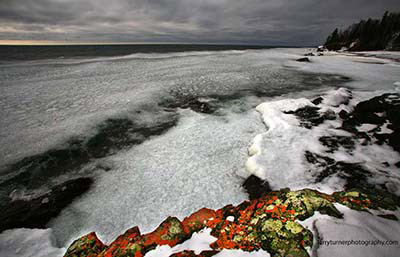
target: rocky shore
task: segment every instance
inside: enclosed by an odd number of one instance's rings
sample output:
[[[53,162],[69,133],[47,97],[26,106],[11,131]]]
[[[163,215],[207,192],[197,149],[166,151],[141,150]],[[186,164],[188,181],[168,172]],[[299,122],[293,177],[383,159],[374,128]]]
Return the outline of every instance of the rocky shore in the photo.
[[[243,202],[237,206],[228,205],[218,210],[202,209],[181,221],[175,217],[169,217],[161,223],[159,227],[151,233],[142,235],[138,227],[131,228],[109,245],[102,244],[94,232],[84,236],[73,242],[66,252],[65,257],[102,256],[142,256],[162,245],[173,247],[186,241],[195,233],[207,228],[211,230],[211,236],[215,237],[215,241],[210,246],[212,250],[206,250],[197,254],[193,251],[184,251],[176,253],[170,256],[199,256],[206,257],[216,255],[224,249],[239,249],[250,252],[262,249],[266,251],[272,256],[310,256],[310,250],[314,244],[313,232],[298,223],[313,216],[315,212],[341,219],[343,214],[336,208],[334,204],[340,204],[352,209],[369,213],[373,215],[370,211],[382,212],[381,218],[398,220],[396,216],[388,213],[397,209],[400,205],[400,199],[393,195],[378,191],[368,192],[358,189],[334,193],[330,195],[311,190],[290,191],[288,188],[268,193],[257,199]]]
[[[318,126],[326,121],[339,120],[343,126],[336,128],[352,135],[350,136],[325,136],[318,139],[326,149],[327,156],[305,151],[305,160],[319,169],[319,174],[315,179],[319,182],[336,175],[345,180],[345,190],[328,194],[309,189],[293,191],[287,188],[272,192],[267,182],[253,175],[246,180],[243,185],[249,195],[250,200],[243,202],[237,206],[228,205],[218,210],[202,209],[181,221],[175,217],[169,217],[153,232],[142,235],[138,227],[131,228],[109,245],[103,244],[94,232],[82,237],[71,244],[64,257],[97,256],[143,256],[158,249],[165,244],[171,248],[182,244],[198,232],[208,230],[214,240],[206,250],[199,251],[187,250],[172,252],[169,256],[217,256],[223,249],[237,249],[248,252],[262,250],[273,256],[310,256],[319,236],[317,231],[312,231],[301,225],[301,221],[309,219],[317,212],[340,220],[343,215],[338,209],[338,204],[354,210],[367,213],[389,220],[397,220],[396,211],[400,205],[400,198],[394,193],[396,189],[390,188],[389,184],[378,184],[370,181],[371,173],[359,163],[348,163],[330,158],[328,155],[336,152],[340,149],[351,153],[358,144],[369,145],[374,144],[381,145],[386,144],[399,153],[400,118],[400,98],[398,94],[384,94],[359,103],[350,111],[336,109],[336,112],[319,106],[325,101],[323,97],[315,98],[309,106],[302,107],[294,111],[287,111],[285,115],[294,115],[299,121],[299,126],[308,129]],[[340,105],[348,105],[353,96],[350,90],[341,89],[337,92],[347,96],[340,99]],[[398,167],[400,163],[386,163],[388,167],[394,165]],[[362,129],[368,126],[368,130]]]

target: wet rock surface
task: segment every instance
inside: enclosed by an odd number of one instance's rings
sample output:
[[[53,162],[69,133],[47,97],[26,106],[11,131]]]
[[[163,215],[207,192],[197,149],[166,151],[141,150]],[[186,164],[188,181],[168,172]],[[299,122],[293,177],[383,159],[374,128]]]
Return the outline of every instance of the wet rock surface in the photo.
[[[310,129],[323,123],[324,121],[329,120],[333,120],[337,117],[336,116],[334,112],[329,110],[324,113],[321,113],[319,107],[311,106],[307,106],[300,108],[295,111],[288,111],[284,113],[287,114],[292,114],[296,116],[299,120],[300,122],[300,126]]]
[[[91,178],[80,178],[73,180],[71,180],[51,188],[50,192],[44,194],[38,197],[31,199],[18,199],[13,201],[1,203],[0,222],[0,232],[12,228],[45,228],[46,224],[50,221],[50,219],[58,215],[62,209],[72,202],[77,197],[88,190],[93,182]]]
[[[211,245],[212,251],[204,251],[197,255],[192,251],[183,251],[170,256],[212,256],[224,249],[239,249],[250,252],[256,250],[262,249],[266,251],[272,256],[309,256],[307,248],[313,246],[313,235],[311,231],[299,224],[296,220],[304,220],[312,216],[316,212],[336,218],[342,218],[342,214],[333,204],[338,203],[355,210],[367,212],[371,209],[378,210],[383,208],[387,212],[379,217],[393,219],[389,212],[397,209],[400,203],[397,197],[390,194],[363,190],[355,188],[347,191],[337,192],[330,195],[307,189],[296,191],[286,189],[270,192],[257,199],[246,201],[236,206],[229,205],[219,210],[202,209],[181,221],[173,217],[168,218],[154,231],[148,234],[142,235],[137,227],[128,230],[108,246],[100,242],[93,232],[73,242],[66,252],[65,257],[102,256],[141,256],[161,245],[168,245],[172,247],[190,238],[192,234],[206,228],[211,228],[211,235],[217,239]],[[227,217],[234,217],[234,219],[227,219]]]

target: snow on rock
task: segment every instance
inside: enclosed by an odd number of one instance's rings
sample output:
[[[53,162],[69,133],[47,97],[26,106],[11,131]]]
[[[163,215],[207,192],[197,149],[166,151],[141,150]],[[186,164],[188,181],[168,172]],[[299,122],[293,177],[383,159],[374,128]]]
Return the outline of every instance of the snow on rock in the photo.
[[[192,251],[196,254],[199,254],[204,251],[208,250],[212,250],[209,245],[218,239],[210,235],[212,229],[206,228],[198,232],[193,233],[191,238],[182,243],[171,248],[171,247],[167,245],[159,246],[153,250],[148,252],[145,256],[148,257],[168,257],[173,254],[185,251]]]
[[[250,252],[246,252],[242,250],[228,250],[224,249],[219,253],[213,256],[218,257],[269,257],[270,255],[269,253],[263,250],[261,250]]]
[[[154,231],[148,234],[141,235],[138,227],[133,227],[120,236],[109,246],[103,245],[93,232],[77,240],[69,247],[65,257],[90,256],[104,257],[109,256],[145,256],[204,257],[220,253],[224,256],[236,256],[242,252],[248,252],[247,256],[259,256],[265,252],[275,257],[291,256],[308,257],[311,249],[315,243],[315,233],[307,226],[307,219],[314,219],[316,213],[342,220],[343,214],[338,207],[338,203],[354,210],[367,212],[371,210],[370,216],[376,215],[389,220],[397,219],[399,200],[396,196],[379,192],[366,192],[362,190],[354,189],[350,191],[336,192],[330,195],[309,189],[294,191],[287,189],[268,193],[257,199],[243,202],[237,206],[228,205],[218,210],[202,209],[181,221],[174,217],[169,217]],[[396,227],[387,233],[394,233]],[[235,252],[229,252],[225,250],[235,250]],[[237,217],[233,221],[230,217]],[[306,220],[305,222],[297,222],[300,220]]]
[[[54,243],[54,239],[51,229],[28,229],[22,228],[20,229],[7,230],[0,234],[0,256],[5,257],[62,257],[66,249],[55,247]]]
[[[341,205],[336,204],[337,209],[344,213],[344,220],[339,222],[332,219],[319,219],[314,223],[319,235],[317,251],[318,256],[341,256],[370,257],[381,256],[394,257],[399,255],[400,245],[399,246],[400,238],[400,222],[386,219],[363,212],[358,212]]]
[[[246,164],[247,170],[252,174],[268,182],[273,190],[288,187],[292,189],[311,188],[321,190],[328,193],[353,187],[360,183],[372,185],[385,185],[390,192],[400,195],[400,176],[397,172],[400,158],[398,145],[399,126],[398,121],[399,105],[399,94],[385,94],[368,100],[364,98],[371,95],[352,92],[344,88],[328,91],[323,97],[311,101],[306,98],[281,100],[266,102],[256,107],[261,114],[267,131],[255,137],[249,149],[249,158]]]
[[[253,141],[253,145],[248,149],[251,156],[246,163],[246,167],[250,173],[255,175],[269,182],[272,188],[293,186],[298,183],[302,183],[298,179],[305,181],[310,180],[303,171],[304,169],[302,162],[302,153],[306,148],[307,142],[314,142],[310,139],[316,137],[305,128],[299,127],[299,121],[292,115],[285,114],[284,111],[293,111],[299,108],[312,104],[308,99],[288,99],[274,102],[263,103],[256,108],[262,114],[263,120],[267,128],[267,132],[256,136]]]

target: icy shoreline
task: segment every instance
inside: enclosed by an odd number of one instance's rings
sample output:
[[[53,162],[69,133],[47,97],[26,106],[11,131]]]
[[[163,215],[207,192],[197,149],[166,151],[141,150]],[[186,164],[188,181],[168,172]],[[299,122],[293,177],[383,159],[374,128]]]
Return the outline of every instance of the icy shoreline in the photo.
[[[322,88],[311,88],[310,92],[302,93],[308,98],[298,99],[299,95],[292,93],[295,99],[278,100],[269,98],[267,103],[259,105],[256,109],[264,115],[264,120],[271,132],[270,139],[263,143],[263,136],[257,136],[254,145],[250,149],[250,154],[255,154],[250,160],[267,149],[277,150],[281,149],[285,156],[292,157],[289,161],[282,160],[276,151],[274,155],[263,155],[248,166],[253,173],[268,181],[274,190],[288,186],[292,189],[310,187],[329,193],[343,189],[344,183],[340,179],[332,177],[328,183],[310,184],[313,174],[307,175],[304,171],[311,164],[304,164],[304,152],[308,150],[314,154],[320,155],[328,149],[319,142],[320,137],[340,136],[349,137],[348,132],[339,132],[336,128],[341,124],[336,120],[326,120],[320,125],[314,127],[312,131],[300,126],[300,122],[295,113],[299,108],[309,106],[321,108],[316,112],[323,114],[330,108],[337,117],[342,109],[350,112],[357,103],[388,91],[395,92],[399,85],[398,64],[383,59],[383,64],[378,64],[371,62],[358,62],[361,57],[348,57],[335,54],[312,58],[309,64],[300,64],[293,61],[299,53],[293,50],[294,53],[284,53],[285,58],[291,58],[282,62],[288,67],[302,70],[306,72],[342,74],[353,79],[345,84],[353,90],[349,105],[336,106],[342,101],[346,102],[346,98],[350,98],[347,91],[343,89],[326,93],[325,98],[320,105],[311,102],[313,96],[320,96]],[[171,156],[171,152],[165,148],[161,149],[162,154],[158,155],[159,145],[164,144],[173,138],[182,136],[182,142],[175,145],[180,150],[182,160],[171,158],[169,163],[177,163],[176,168],[183,177],[189,169],[202,170],[201,174],[211,176],[214,171],[222,170],[219,185],[223,186],[224,176],[232,176],[232,170],[240,166],[236,163],[226,170],[227,162],[219,163],[217,156],[228,159],[221,151],[229,155],[229,150],[238,147],[245,149],[247,143],[242,139],[236,144],[232,144],[234,131],[241,131],[241,135],[253,136],[263,130],[262,126],[251,124],[253,119],[257,119],[257,114],[253,113],[249,116],[241,116],[243,111],[231,110],[237,108],[241,108],[241,103],[229,110],[228,118],[210,116],[205,118],[200,114],[194,113],[190,110],[178,110],[184,116],[179,128],[174,128],[166,134],[157,139],[146,142],[144,146],[108,159],[105,165],[118,163],[117,168],[119,174],[112,181],[105,175],[100,177],[94,190],[76,202],[51,223],[58,231],[58,235],[64,232],[62,226],[71,221],[69,228],[75,229],[74,216],[81,211],[85,214],[79,217],[83,223],[90,222],[97,225],[105,211],[100,208],[94,209],[94,213],[87,215],[88,211],[93,210],[93,204],[99,206],[103,204],[99,199],[109,199],[108,203],[112,203],[118,194],[108,194],[101,189],[108,188],[116,192],[121,189],[124,194],[123,202],[132,207],[123,211],[119,216],[127,216],[136,207],[143,215],[156,214],[158,206],[145,212],[145,205],[132,205],[129,200],[139,201],[134,192],[127,194],[129,188],[135,188],[129,183],[141,184],[144,178],[136,175],[132,176],[127,170],[132,170],[140,172],[141,168],[148,171],[146,176],[151,176],[152,171],[159,170],[167,166],[160,156]],[[192,166],[182,170],[178,166],[185,165],[185,160],[190,160],[194,156],[190,154],[187,139],[193,135],[188,131],[194,127],[205,143],[209,136],[205,131],[212,126],[217,123],[222,123],[226,122],[231,124],[217,127],[231,130],[229,135],[223,131],[215,136],[225,138],[227,144],[208,154],[216,154],[214,159],[207,157],[207,150],[202,148],[205,154],[200,157],[206,160],[214,160],[215,165],[210,165],[205,162],[200,162],[203,167]],[[209,204],[213,208],[217,208],[232,201],[236,204],[243,200],[246,196],[240,186],[241,177],[229,178],[225,186],[231,191],[231,195],[223,195],[222,189],[217,189],[211,184],[210,192],[221,192],[220,196],[211,203],[206,201],[214,197],[210,195],[200,196],[199,203],[192,205],[186,200],[189,196],[196,200],[199,196],[199,188],[193,191],[185,197],[186,187],[174,192],[172,199],[181,199],[180,206],[191,205],[177,215],[181,218],[199,208]],[[159,213],[152,218],[128,219],[118,223],[114,218],[109,220],[110,224],[88,228],[92,230],[99,230],[106,235],[108,242],[129,225],[147,223],[148,227],[143,230],[149,231],[169,213],[175,215],[179,208],[170,204],[171,209]],[[380,155],[374,156],[362,154],[365,150],[364,146],[356,144],[356,161],[370,161],[369,168],[379,170],[387,164],[373,164],[383,156],[389,158],[389,165],[393,170],[397,155],[390,149],[384,146],[372,147],[369,152],[377,151]],[[339,150],[332,155],[340,161],[345,161],[353,158],[346,152],[347,148],[339,146]],[[140,161],[143,156],[147,159],[159,157],[160,161],[153,166]],[[167,169],[168,173],[173,178],[168,185],[175,185],[182,182],[174,176],[173,169]],[[166,202],[175,203],[170,199],[154,199],[158,205],[164,206]],[[117,203],[109,205],[106,209],[115,212],[119,207]],[[89,231],[85,228],[83,232],[65,233],[74,237]],[[155,195],[168,189],[167,185],[154,191]],[[287,170],[300,172],[291,174],[285,178],[283,171]],[[376,177],[378,183],[386,182],[385,176]],[[245,159],[240,153],[235,153],[237,161]],[[363,126],[359,130],[371,131],[373,127]],[[206,184],[200,174],[193,177]],[[281,142],[272,142],[280,138],[286,140],[286,145]],[[120,184],[122,178],[131,177],[126,183]],[[397,192],[398,184],[392,185],[393,192]],[[242,124],[248,124],[248,131],[243,128]],[[292,146],[297,146],[290,151],[292,143],[300,140]],[[1,235],[10,235],[8,230]],[[139,164],[139,168],[129,163]],[[150,185],[158,181],[148,181]],[[203,169],[211,170],[204,174]],[[289,93],[285,98],[292,98]],[[381,130],[388,129],[385,125]],[[268,160],[261,160],[267,156]],[[291,134],[290,138],[284,137]],[[212,148],[212,143],[207,146]],[[151,148],[152,152],[146,153]],[[249,101],[254,100],[249,97]],[[275,171],[269,173],[271,169]]]

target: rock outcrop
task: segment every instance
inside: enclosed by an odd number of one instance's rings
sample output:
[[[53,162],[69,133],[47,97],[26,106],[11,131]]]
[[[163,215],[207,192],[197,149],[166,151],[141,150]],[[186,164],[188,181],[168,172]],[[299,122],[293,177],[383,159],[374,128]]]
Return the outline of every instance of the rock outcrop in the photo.
[[[373,209],[397,210],[400,202],[397,196],[386,194],[382,195],[355,189],[343,192],[337,192],[330,195],[308,189],[293,191],[282,189],[283,190],[270,192],[257,199],[246,201],[236,206],[229,205],[219,210],[202,209],[181,221],[174,217],[169,217],[154,231],[148,234],[142,235],[137,227],[132,227],[108,246],[104,245],[97,237],[95,233],[91,233],[73,242],[66,252],[65,257],[80,257],[141,256],[161,245],[168,245],[172,247],[190,238],[192,234],[206,228],[211,229],[211,235],[217,239],[210,245],[213,250],[204,251],[197,255],[192,251],[185,251],[173,254],[172,256],[212,256],[224,249],[240,249],[244,251],[252,251],[262,249],[268,252],[272,256],[309,256],[308,250],[313,246],[313,235],[311,231],[301,225],[297,220],[304,220],[314,215],[316,211],[339,219],[343,216],[333,204],[338,203],[355,210],[368,212]],[[396,218],[393,214],[388,216],[387,212],[380,217],[391,219]]]

